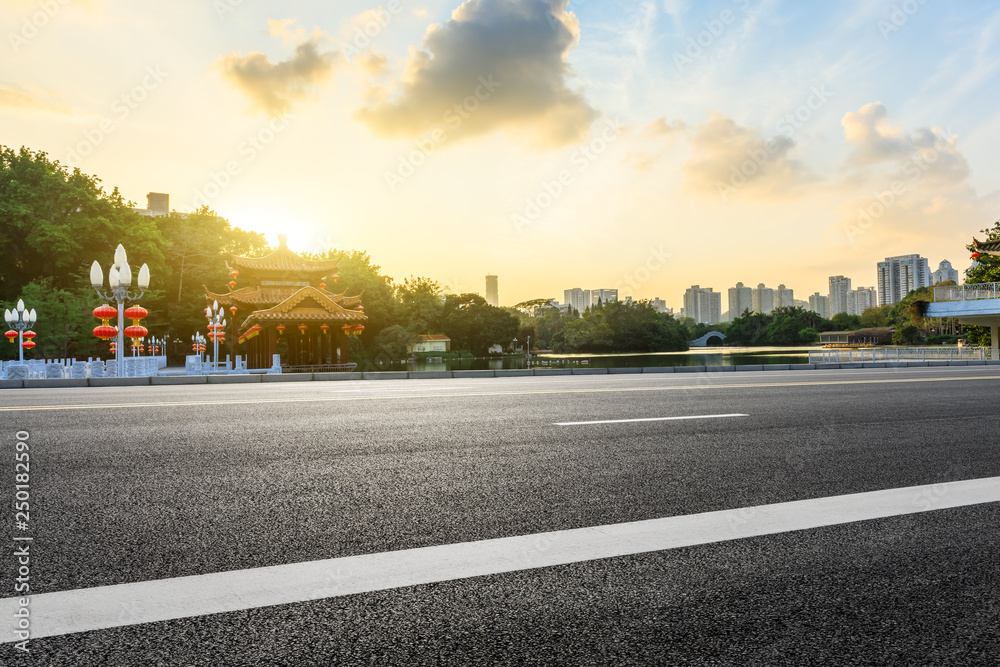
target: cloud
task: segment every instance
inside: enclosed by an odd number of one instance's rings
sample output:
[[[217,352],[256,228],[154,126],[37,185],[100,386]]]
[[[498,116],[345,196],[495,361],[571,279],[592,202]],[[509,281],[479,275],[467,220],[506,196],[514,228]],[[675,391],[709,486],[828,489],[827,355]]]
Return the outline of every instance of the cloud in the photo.
[[[274,63],[263,53],[254,51],[245,55],[235,52],[231,52],[219,58],[216,63],[225,78],[248,98],[253,108],[271,115],[280,115],[291,109],[294,104],[308,97],[314,88],[321,84],[333,74],[335,67],[344,61],[344,55],[338,51],[323,51],[325,36],[317,30],[308,38],[302,28],[294,28],[292,20],[269,21],[270,35],[295,44],[294,53],[289,59]]]
[[[640,130],[637,143],[640,147],[636,150],[628,153],[623,162],[641,171],[647,171],[653,168],[662,156],[674,148],[679,138],[686,134],[691,127],[682,119],[670,120],[664,115],[651,122]]]
[[[899,244],[901,238],[929,243],[940,237],[942,229],[958,229],[991,221],[996,204],[991,197],[980,197],[969,183],[970,170],[966,159],[959,148],[958,137],[936,128],[921,127],[909,132],[890,123],[887,109],[879,101],[862,106],[857,112],[848,112],[842,119],[846,143],[852,149],[844,165],[847,176],[845,187],[851,187],[851,197],[838,208],[840,219],[831,232],[852,245]]]
[[[697,193],[718,195],[725,201],[736,193],[767,197],[785,194],[796,194],[799,186],[815,180],[815,176],[804,164],[789,157],[789,153],[796,144],[790,137],[782,136],[767,139],[753,129],[739,125],[720,112],[713,112],[707,121],[698,126],[691,141],[692,154],[683,167],[687,187]]]
[[[582,96],[568,87],[567,80],[572,73],[566,58],[579,39],[579,27],[575,16],[567,10],[568,0],[470,0],[461,5],[444,25],[429,26],[420,50],[412,48],[403,73],[394,87],[377,89],[375,97],[357,114],[378,135],[415,137],[443,128],[451,139],[477,136],[505,129],[523,135],[538,146],[555,147],[580,141],[600,114]]]
[[[70,115],[73,111],[53,92],[42,88],[34,87],[30,90],[14,84],[8,85],[0,84],[0,107],[5,107],[23,110],[42,111]]]

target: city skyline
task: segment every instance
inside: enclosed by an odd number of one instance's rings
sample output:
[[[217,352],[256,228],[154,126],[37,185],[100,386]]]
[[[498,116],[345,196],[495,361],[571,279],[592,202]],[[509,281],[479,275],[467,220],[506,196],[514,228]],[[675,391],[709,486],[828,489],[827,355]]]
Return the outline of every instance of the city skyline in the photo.
[[[183,213],[205,203],[237,226],[262,232],[273,246],[284,230],[294,251],[366,250],[392,276],[426,275],[459,292],[481,291],[483,266],[504,277],[504,305],[539,297],[537,285],[601,284],[638,299],[681,293],[692,284],[790,284],[803,295],[822,289],[828,276],[842,273],[871,285],[869,257],[905,251],[953,261],[961,272],[966,243],[996,220],[1000,199],[993,179],[1000,153],[1000,128],[991,111],[997,95],[999,9],[987,2],[925,3],[896,17],[891,6],[860,2],[801,8],[781,2],[640,3],[499,0],[362,3],[173,3],[168,11],[121,0],[52,4],[48,15],[28,0],[9,0],[1,22],[10,74],[0,85],[0,143],[37,150],[101,179],[141,206],[148,191],[171,193],[171,206]],[[534,49],[523,53],[505,31],[533,35]],[[711,249],[716,271],[703,275],[709,237],[723,241]],[[497,37],[487,45],[466,38],[482,30]]]

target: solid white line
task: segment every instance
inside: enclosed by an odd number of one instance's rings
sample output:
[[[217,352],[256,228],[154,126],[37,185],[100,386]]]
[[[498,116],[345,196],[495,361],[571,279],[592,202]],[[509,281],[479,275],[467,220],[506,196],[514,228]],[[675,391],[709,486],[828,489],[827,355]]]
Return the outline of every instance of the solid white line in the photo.
[[[30,599],[31,638],[37,638],[272,606],[622,556],[985,503],[1000,502],[1000,477],[885,490],[602,526],[235,571],[33,595]],[[0,599],[0,643],[16,642],[13,620],[19,605],[18,598]]]
[[[617,420],[608,420],[573,422],[554,423],[554,425],[561,426],[594,425],[597,424],[611,424],[640,422],[671,421],[720,418],[745,417],[750,416],[746,414],[733,413],[735,414],[702,415],[646,418],[625,419]]]

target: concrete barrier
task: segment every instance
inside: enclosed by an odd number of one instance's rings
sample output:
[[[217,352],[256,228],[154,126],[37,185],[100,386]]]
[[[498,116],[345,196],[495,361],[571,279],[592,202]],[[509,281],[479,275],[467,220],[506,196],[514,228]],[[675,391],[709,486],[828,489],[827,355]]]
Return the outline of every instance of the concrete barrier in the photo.
[[[735,366],[717,366],[713,365],[704,367],[706,372],[730,372],[735,371]]]
[[[677,366],[673,368],[675,373],[706,372],[706,366]]]
[[[529,369],[502,369],[500,370],[494,370],[495,377],[521,377],[532,376],[536,373]]]
[[[454,378],[492,378],[496,377],[494,370],[458,370],[452,372]]]
[[[208,384],[207,376],[199,375],[194,375],[190,376],[156,376],[151,378],[151,385],[181,385]]]
[[[607,368],[609,374],[639,374],[643,373],[643,369],[640,367],[622,367],[618,368]]]
[[[449,371],[412,371],[407,374],[409,379],[436,379],[453,378],[453,372]]]
[[[90,387],[121,387],[144,386],[150,385],[150,377],[106,377],[104,378],[91,378],[87,381]]]
[[[312,374],[312,379],[316,381],[334,381],[357,380],[363,380],[363,373],[359,372],[319,372]]]
[[[929,362],[924,361],[907,361],[906,364],[907,367],[927,367]]]
[[[573,369],[567,369],[534,369],[532,373],[536,376],[561,376],[573,374]]]
[[[790,364],[790,370],[813,370],[817,368],[817,364],[809,363],[803,364]]]
[[[575,368],[571,370],[571,374],[576,375],[603,375],[608,374],[608,368]]]
[[[762,370],[769,371],[787,371],[792,369],[790,364],[762,364]]]
[[[0,379],[0,389],[15,388],[23,388],[23,380],[19,379],[9,380],[4,379]]]
[[[737,365],[734,367],[736,371],[760,371],[765,370],[765,365],[761,364],[759,365]]]
[[[885,368],[887,362],[863,362],[862,365],[863,368]]]
[[[662,367],[642,367],[642,374],[653,373],[675,373],[675,367],[671,366],[664,366]]]
[[[362,379],[367,380],[384,380],[407,379],[409,374],[405,371],[386,371],[384,372],[366,372],[362,373]]]
[[[87,378],[61,378],[57,379],[51,378],[46,379],[27,379],[23,380],[23,384],[24,388],[49,388],[72,387],[87,387]]]

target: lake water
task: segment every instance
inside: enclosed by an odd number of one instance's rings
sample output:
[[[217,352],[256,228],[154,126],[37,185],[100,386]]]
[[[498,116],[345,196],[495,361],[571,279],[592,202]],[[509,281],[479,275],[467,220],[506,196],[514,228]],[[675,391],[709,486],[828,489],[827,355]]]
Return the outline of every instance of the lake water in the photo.
[[[814,347],[710,347],[706,348],[693,348],[686,352],[626,354],[545,354],[533,356],[530,363],[530,368],[585,368],[680,366],[714,366],[756,364],[780,364],[807,363],[808,351],[818,349]],[[439,362],[429,361],[406,361],[379,365],[379,370],[435,371],[520,369],[527,368],[528,364],[524,356],[507,356],[502,358],[446,359]]]

